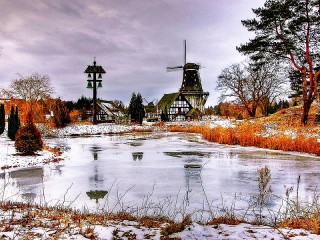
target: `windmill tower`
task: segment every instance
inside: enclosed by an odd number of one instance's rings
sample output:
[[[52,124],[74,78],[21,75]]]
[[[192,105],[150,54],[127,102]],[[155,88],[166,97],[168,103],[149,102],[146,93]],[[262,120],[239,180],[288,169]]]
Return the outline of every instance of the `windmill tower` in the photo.
[[[206,102],[209,95],[209,92],[204,92],[202,88],[201,80],[199,70],[202,67],[198,64],[194,63],[187,63],[186,60],[186,40],[184,40],[184,66],[167,67],[167,71],[169,72],[174,71],[179,71],[183,70],[183,77],[181,86],[179,92],[183,93],[192,106],[193,108],[197,109],[202,113],[204,113],[204,106]]]

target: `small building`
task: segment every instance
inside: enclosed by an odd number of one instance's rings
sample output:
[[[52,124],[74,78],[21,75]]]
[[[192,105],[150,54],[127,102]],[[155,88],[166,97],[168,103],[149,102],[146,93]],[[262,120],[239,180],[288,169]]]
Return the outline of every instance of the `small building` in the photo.
[[[100,122],[122,122],[122,121],[125,117],[125,115],[123,109],[119,108],[113,101],[99,100],[97,100],[97,121]],[[92,115],[92,111],[87,111],[87,114]]]
[[[153,102],[149,102],[145,107],[144,105],[145,114],[145,118],[147,122],[154,122],[159,120],[159,117],[157,111],[157,107]]]
[[[194,119],[197,116],[198,110],[194,109],[187,99],[183,93],[178,92],[176,93],[164,94],[164,95],[159,102],[157,106],[158,106],[158,115],[167,115],[167,120],[172,121],[183,121],[190,120]]]

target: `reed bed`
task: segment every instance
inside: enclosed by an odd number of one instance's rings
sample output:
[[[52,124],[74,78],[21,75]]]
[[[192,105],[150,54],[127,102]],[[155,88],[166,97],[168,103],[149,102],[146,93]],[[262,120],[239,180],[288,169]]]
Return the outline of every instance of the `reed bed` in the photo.
[[[218,126],[214,128],[210,128],[209,126],[182,126],[176,125],[169,127],[169,131],[174,132],[184,132],[201,134],[203,138],[211,142],[215,142],[223,144],[246,146],[251,146],[275,150],[302,152],[320,156],[320,143],[316,137],[308,136],[305,135],[303,130],[297,130],[295,136],[287,135],[282,131],[275,134],[262,134],[263,130],[263,126],[258,124],[248,122],[240,123],[237,127],[226,127]]]

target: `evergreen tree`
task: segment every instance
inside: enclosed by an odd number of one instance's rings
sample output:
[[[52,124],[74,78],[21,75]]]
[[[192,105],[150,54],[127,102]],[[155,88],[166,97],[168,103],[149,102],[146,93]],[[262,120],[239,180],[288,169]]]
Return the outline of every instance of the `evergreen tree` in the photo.
[[[162,109],[161,116],[161,121],[165,122],[169,121],[169,119],[167,107],[165,107],[163,111]]]
[[[143,119],[145,116],[145,112],[144,108],[143,101],[142,97],[140,93],[138,93],[137,96],[136,101],[137,115],[137,119],[140,124],[142,123]]]
[[[12,140],[14,140],[15,133],[14,132],[14,108],[12,105],[11,108],[10,114],[8,118],[8,129],[7,133],[8,137]]]
[[[20,120],[18,112],[18,108],[17,106],[15,110],[13,106],[11,106],[10,117],[9,115],[8,122],[8,134],[7,132],[8,137],[12,140],[15,140],[15,136],[20,126]]]
[[[14,117],[14,129],[15,135],[16,133],[19,129],[20,127],[20,123],[21,125],[18,111],[18,107],[16,106]]]
[[[92,98],[86,98],[85,96],[81,96],[81,98],[79,98],[75,104],[75,109],[79,110],[81,114],[81,119],[84,120],[88,119],[89,115],[86,112],[86,110],[91,110]]]
[[[145,112],[142,97],[140,93],[136,94],[135,91],[132,95],[128,109],[128,112],[131,116],[131,121],[133,122],[137,122],[141,124],[145,115]]]
[[[31,113],[30,111],[27,115],[26,121],[25,125],[18,130],[16,135],[15,146],[15,147],[17,151],[28,155],[32,155],[33,154],[37,151],[42,150],[43,146],[43,144],[40,131],[38,130],[33,122],[33,118]]]
[[[0,135],[4,132],[5,128],[5,113],[4,104],[1,104],[0,107]]]
[[[290,85],[292,92],[292,94],[288,97],[291,98],[302,97],[303,93],[302,83],[301,76],[300,72],[298,70],[294,70],[294,69],[289,72]]]

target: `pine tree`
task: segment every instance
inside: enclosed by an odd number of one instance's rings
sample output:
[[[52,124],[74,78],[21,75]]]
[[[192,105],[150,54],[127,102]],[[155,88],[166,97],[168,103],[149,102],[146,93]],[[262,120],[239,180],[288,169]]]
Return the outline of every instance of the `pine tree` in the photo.
[[[135,91],[132,95],[129,106],[128,111],[128,112],[131,116],[131,121],[140,123],[141,124],[145,115],[145,112],[142,97],[140,93],[136,94]]]
[[[8,129],[7,134],[10,139],[13,140],[15,139],[14,124],[14,108],[12,105],[11,108],[10,114],[8,118]]]
[[[165,122],[169,121],[169,119],[167,107],[165,107],[163,111],[161,113],[161,121]]]
[[[0,135],[4,132],[5,128],[5,113],[4,104],[1,104],[0,107]]]
[[[20,126],[20,120],[18,111],[18,107],[16,106],[14,117],[14,133],[15,135],[18,130],[19,130]]]
[[[41,132],[38,130],[33,122],[33,118],[31,113],[30,111],[27,115],[26,122],[24,126],[19,129],[16,135],[15,146],[15,147],[17,151],[25,154],[30,155],[34,154],[35,152],[43,149],[43,143],[41,135]]]
[[[143,101],[142,97],[140,93],[138,93],[137,95],[136,102],[137,116],[137,120],[141,125],[143,120],[143,119],[145,116],[145,112],[144,108]]]
[[[8,134],[7,132],[8,137],[12,140],[15,140],[15,136],[17,132],[20,127],[20,120],[18,112],[18,106],[14,111],[14,107],[12,106],[11,105],[10,117],[9,115],[8,122]]]

